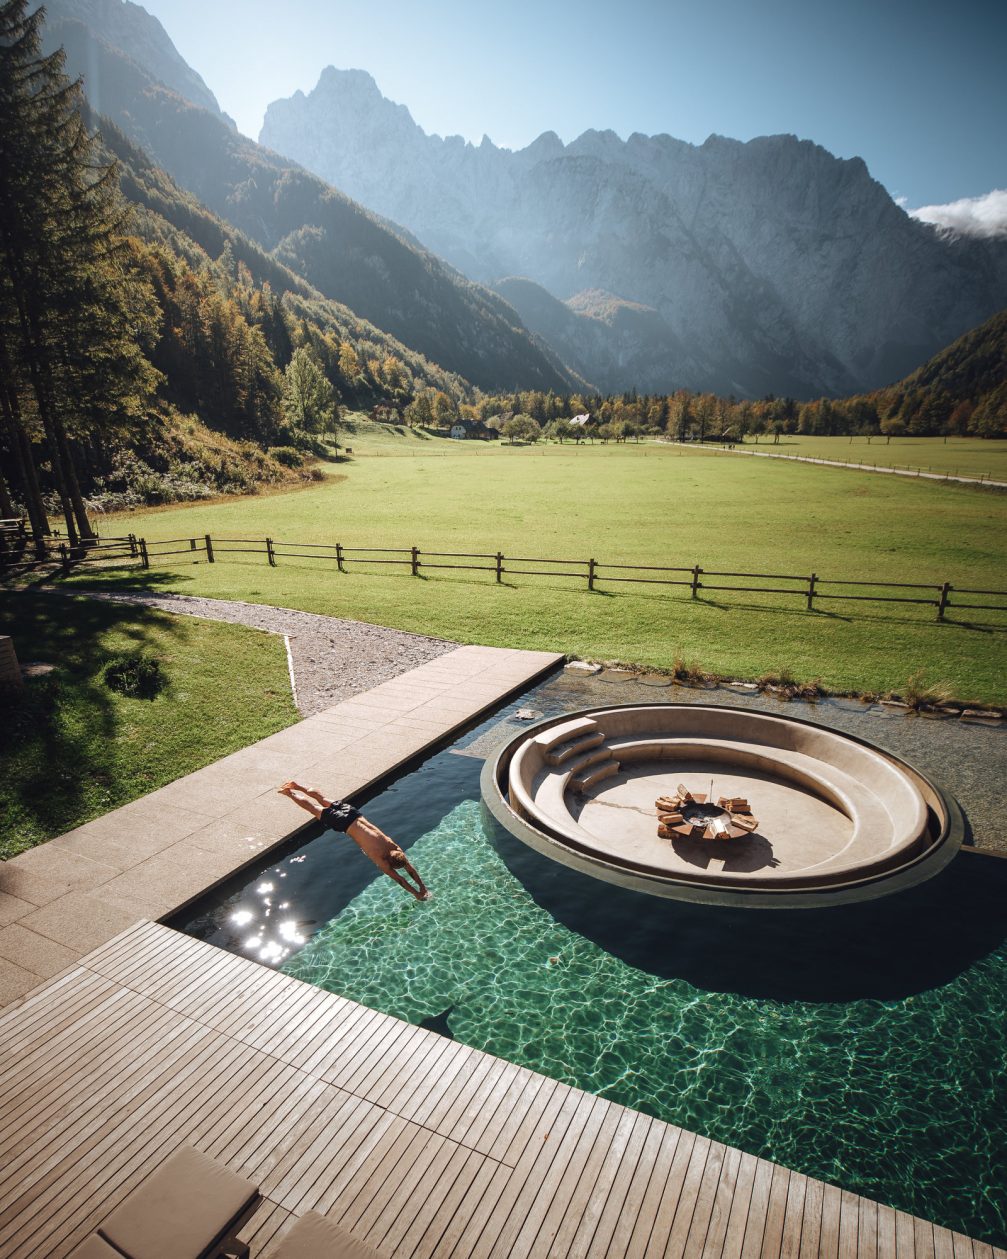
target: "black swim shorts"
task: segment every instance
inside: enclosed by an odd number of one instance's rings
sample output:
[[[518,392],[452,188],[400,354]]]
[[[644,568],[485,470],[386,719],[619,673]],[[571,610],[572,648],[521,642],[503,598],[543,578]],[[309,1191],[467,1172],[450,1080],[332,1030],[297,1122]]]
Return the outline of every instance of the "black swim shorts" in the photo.
[[[361,817],[360,812],[346,801],[335,801],[320,813],[320,821],[335,832],[345,833],[350,825]]]

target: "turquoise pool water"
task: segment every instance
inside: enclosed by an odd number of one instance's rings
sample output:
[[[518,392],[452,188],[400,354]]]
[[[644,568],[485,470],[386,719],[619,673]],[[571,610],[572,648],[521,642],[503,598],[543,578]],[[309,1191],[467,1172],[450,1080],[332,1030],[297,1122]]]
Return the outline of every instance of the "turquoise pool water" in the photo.
[[[638,896],[568,871],[527,848],[495,824],[478,799],[479,758],[516,725],[493,728],[499,717],[365,803],[366,814],[401,842],[435,895],[420,905],[376,872],[350,841],[327,833],[313,835],[190,911],[182,929],[353,999],[684,1127],[1002,1246],[1007,1236],[1007,860],[964,853],[925,887],[877,902],[839,909],[759,912],[713,908]],[[552,714],[574,706],[562,678],[517,701]],[[969,774],[983,768],[970,747]]]
[[[438,1018],[456,1039],[635,1108],[982,1238],[1002,1243],[1006,1235],[1007,1032],[1004,1016],[1007,950],[1000,948],[942,987],[893,999],[836,1002],[775,1001],[708,991],[629,963],[556,920],[510,869],[489,835],[480,804],[465,800],[410,848],[410,857],[436,895],[428,905],[411,902],[387,879],[373,881],[281,969],[292,975],[415,1023]],[[676,914],[677,906],[647,901],[647,912]],[[737,938],[737,950],[757,948],[757,941]],[[750,927],[757,938],[760,914]]]

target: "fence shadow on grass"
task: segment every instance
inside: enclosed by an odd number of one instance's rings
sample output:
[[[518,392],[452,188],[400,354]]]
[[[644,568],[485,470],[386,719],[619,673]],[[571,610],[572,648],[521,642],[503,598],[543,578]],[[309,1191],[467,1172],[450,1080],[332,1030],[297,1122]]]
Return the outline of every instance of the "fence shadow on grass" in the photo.
[[[86,599],[74,600],[30,591],[7,596],[3,628],[11,635],[22,667],[34,661],[57,666],[52,672],[26,679],[24,689],[0,695],[0,758],[7,769],[0,787],[0,812],[9,820],[0,839],[0,859],[77,825],[87,812],[97,813],[125,802],[114,762],[121,707],[102,680],[101,669],[109,654],[100,642],[105,634],[115,630],[139,650],[150,645],[150,628],[156,623],[159,633],[181,634],[185,627],[151,608]]]

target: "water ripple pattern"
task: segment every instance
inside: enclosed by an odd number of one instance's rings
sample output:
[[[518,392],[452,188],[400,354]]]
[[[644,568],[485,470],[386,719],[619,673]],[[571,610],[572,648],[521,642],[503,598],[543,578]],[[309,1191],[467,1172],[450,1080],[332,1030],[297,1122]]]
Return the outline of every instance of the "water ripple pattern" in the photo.
[[[412,845],[409,855],[436,896],[419,906],[383,877],[371,883],[282,968],[287,973],[413,1023],[436,1020],[461,1042],[755,1154],[1000,1245],[1007,1241],[1007,1030],[1002,1012],[1007,981],[1007,948],[996,949],[943,986],[895,1000],[864,999],[833,1003],[767,1000],[697,989],[682,978],[665,978],[633,966],[553,918],[512,872],[484,827],[481,805],[468,799]]]

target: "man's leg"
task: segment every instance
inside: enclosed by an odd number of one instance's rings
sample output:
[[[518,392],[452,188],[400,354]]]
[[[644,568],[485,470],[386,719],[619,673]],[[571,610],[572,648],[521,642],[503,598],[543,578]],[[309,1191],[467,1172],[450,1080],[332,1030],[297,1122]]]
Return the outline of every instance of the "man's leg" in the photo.
[[[279,794],[283,794],[293,802],[316,818],[320,817],[322,812],[331,802],[314,789],[306,788],[292,780],[281,786],[278,790]]]

